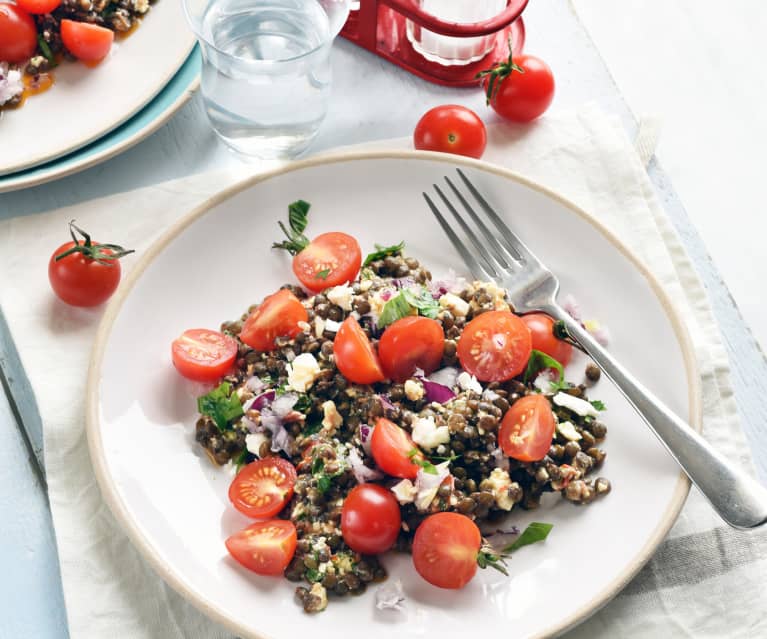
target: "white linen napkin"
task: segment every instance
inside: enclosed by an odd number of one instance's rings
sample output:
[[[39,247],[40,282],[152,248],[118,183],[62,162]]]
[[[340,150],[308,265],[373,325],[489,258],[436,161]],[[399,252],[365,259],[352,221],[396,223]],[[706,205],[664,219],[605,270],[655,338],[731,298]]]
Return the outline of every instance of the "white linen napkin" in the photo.
[[[73,309],[57,301],[49,290],[43,257],[62,241],[67,222],[73,218],[95,235],[142,251],[171,223],[213,193],[253,170],[252,166],[235,171],[194,176],[88,202],[43,214],[0,222],[0,302],[34,391],[44,424],[46,469],[71,637],[75,639],[118,636],[122,639],[212,639],[231,635],[204,617],[162,582],[122,534],[100,496],[88,455],[84,430],[84,388],[90,348],[102,310]],[[599,219],[643,259],[676,302],[692,335],[702,376],[705,437],[730,457],[750,466],[750,456],[739,425],[729,378],[729,362],[702,285],[654,194],[642,162],[616,120],[590,106],[576,112],[548,116],[528,127],[492,125],[485,159],[510,168],[556,190]],[[617,598],[571,633],[574,638],[612,637],[653,638],[667,636],[723,637],[767,636],[767,538],[764,533],[737,533],[725,527],[694,489],[679,519],[653,559]],[[378,148],[410,148],[409,138],[364,146]],[[124,268],[131,269],[131,258],[126,258]],[[569,587],[578,587],[575,576]]]

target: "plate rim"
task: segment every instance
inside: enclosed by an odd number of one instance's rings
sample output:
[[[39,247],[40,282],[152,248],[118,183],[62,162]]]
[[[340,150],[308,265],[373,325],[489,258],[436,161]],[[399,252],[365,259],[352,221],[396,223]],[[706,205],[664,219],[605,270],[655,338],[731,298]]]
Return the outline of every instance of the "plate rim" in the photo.
[[[113,119],[111,123],[101,130],[83,138],[65,148],[53,153],[40,153],[9,169],[0,167],[0,176],[9,175],[31,169],[64,157],[107,135],[139,113],[145,107],[151,103],[182,67],[194,49],[197,43],[196,39],[191,35],[189,44],[178,57],[171,70],[159,79],[157,83],[147,90],[143,98],[132,108]]]
[[[90,358],[86,388],[86,433],[90,458],[102,497],[131,542],[159,576],[179,594],[209,618],[240,636],[250,639],[275,639],[257,630],[241,625],[187,585],[156,552],[129,514],[107,469],[100,429],[98,388],[101,376],[101,366],[107,342],[118,314],[139,278],[165,247],[185,229],[216,206],[259,183],[282,175],[317,166],[371,160],[421,159],[488,172],[521,184],[553,199],[590,224],[630,261],[650,286],[669,320],[681,350],[685,369],[689,379],[688,398],[691,426],[700,433],[702,429],[702,392],[700,374],[691,337],[672,299],[641,259],[601,222],[568,199],[553,190],[510,169],[481,160],[433,152],[408,150],[398,151],[381,150],[326,153],[249,176],[214,194],[175,221],[144,253],[106,308],[97,330]],[[660,521],[639,552],[608,585],[574,613],[534,635],[533,639],[558,635],[587,619],[617,595],[649,560],[676,520],[686,500],[691,483],[681,470],[670,503]]]
[[[180,109],[192,99],[200,84],[200,76],[199,72],[181,89],[175,99],[149,123],[129,136],[110,146],[79,161],[75,160],[61,171],[56,170],[56,164],[87,148],[90,144],[94,144],[114,134],[120,127],[129,123],[134,118],[140,116],[142,111],[151,105],[174,78],[188,64],[194,64],[194,57],[199,55],[196,43],[181,65],[154,97],[131,116],[110,130],[86,144],[45,162],[0,175],[0,194],[8,193],[37,186],[64,178],[93,167],[121,154],[147,138],[172,119]],[[44,168],[50,162],[49,170],[35,175],[25,175],[26,172]],[[12,179],[18,173],[18,179]]]

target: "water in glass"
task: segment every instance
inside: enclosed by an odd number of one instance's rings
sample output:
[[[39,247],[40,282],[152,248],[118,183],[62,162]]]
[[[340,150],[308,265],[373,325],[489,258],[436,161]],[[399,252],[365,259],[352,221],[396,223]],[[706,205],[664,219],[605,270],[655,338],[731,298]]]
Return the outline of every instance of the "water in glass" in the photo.
[[[202,76],[202,90],[205,107],[215,130],[231,147],[246,154],[264,158],[293,157],[305,150],[315,135],[326,113],[330,87],[329,51],[332,40],[328,15],[317,0],[212,0],[202,15],[200,34],[204,60]]]

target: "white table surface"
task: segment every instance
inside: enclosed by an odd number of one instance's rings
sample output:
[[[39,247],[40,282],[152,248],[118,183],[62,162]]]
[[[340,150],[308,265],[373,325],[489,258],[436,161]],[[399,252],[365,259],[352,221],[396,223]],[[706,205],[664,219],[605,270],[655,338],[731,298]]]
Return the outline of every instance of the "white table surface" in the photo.
[[[3,542],[0,546],[0,600],[4,613],[0,628],[0,639],[66,637],[67,629],[53,534],[45,493],[5,397],[0,392],[0,523]],[[487,120],[492,120],[479,90],[454,90],[426,83],[344,41],[338,42],[333,53],[334,85],[329,115],[312,152],[337,146],[410,134],[420,115],[434,105],[453,101],[473,108]],[[213,135],[207,125],[198,96],[148,140],[107,163],[54,183],[0,196],[0,218],[30,214],[211,169],[220,169],[239,162]],[[698,234],[664,172],[653,161],[649,171],[667,211],[684,242],[708,290],[732,360],[736,362],[733,375],[736,397],[761,478],[767,480],[767,433],[761,428],[766,421],[767,365],[731,299]],[[604,110],[619,115],[630,133],[635,129],[634,119],[594,46],[568,4],[560,0],[532,0],[525,14],[528,36],[526,50],[544,57],[553,67],[558,83],[554,108],[567,109],[595,100]],[[740,247],[724,247],[734,259]]]

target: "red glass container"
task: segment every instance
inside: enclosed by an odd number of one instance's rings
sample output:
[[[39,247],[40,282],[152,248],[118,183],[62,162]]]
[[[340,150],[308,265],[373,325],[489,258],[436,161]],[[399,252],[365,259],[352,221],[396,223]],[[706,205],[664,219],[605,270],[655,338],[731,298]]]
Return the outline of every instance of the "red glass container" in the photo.
[[[513,44],[514,53],[520,53],[524,45],[525,33],[521,15],[529,0],[509,0],[505,10],[489,20],[472,24],[460,24],[443,21],[423,11],[415,0],[360,0],[358,10],[353,10],[340,34],[348,40],[429,81],[448,86],[473,86],[477,84],[476,74],[487,68],[494,62],[508,58],[508,42],[510,37]],[[482,58],[465,64],[445,64],[428,59],[414,48],[407,32],[408,20],[418,29],[424,29],[440,35],[462,38],[473,38],[495,34],[494,44]]]

